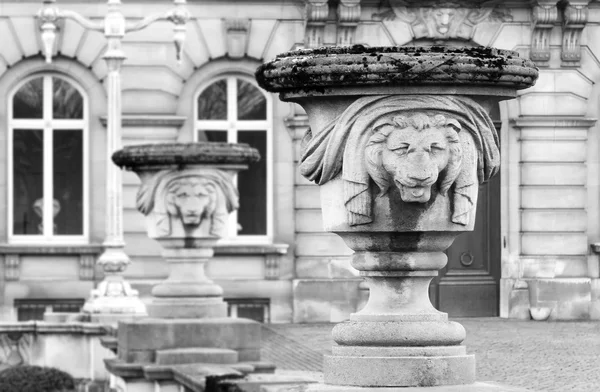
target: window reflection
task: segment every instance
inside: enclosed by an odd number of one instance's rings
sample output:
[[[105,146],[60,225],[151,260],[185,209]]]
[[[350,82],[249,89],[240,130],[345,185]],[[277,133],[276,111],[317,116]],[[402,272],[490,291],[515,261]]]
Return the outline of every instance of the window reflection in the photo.
[[[261,156],[261,160],[250,165],[248,169],[240,172],[238,175],[238,187],[240,195],[240,206],[238,212],[238,222],[241,228],[238,234],[243,235],[267,235],[267,135],[266,131],[261,130],[259,131],[244,131],[238,133],[238,143],[246,143],[258,150]]]
[[[238,120],[266,120],[266,97],[253,85],[243,80],[237,79],[237,100]]]
[[[43,116],[43,77],[39,77],[31,80],[22,86],[15,94],[13,100],[13,118],[18,119],[41,119]]]
[[[60,204],[60,211],[54,216],[54,229],[53,234],[64,235],[83,235],[83,135],[81,130],[55,130],[53,140],[53,192],[54,202]]]
[[[43,233],[43,227],[42,222],[43,214],[40,214],[40,199],[43,205],[43,130],[15,129],[13,135],[13,233],[24,235],[38,235]]]
[[[53,118],[58,119],[83,119],[83,98],[76,88],[66,81],[59,78],[53,78]]]
[[[212,84],[201,93],[198,99],[198,120],[227,120],[227,83],[225,78]]]

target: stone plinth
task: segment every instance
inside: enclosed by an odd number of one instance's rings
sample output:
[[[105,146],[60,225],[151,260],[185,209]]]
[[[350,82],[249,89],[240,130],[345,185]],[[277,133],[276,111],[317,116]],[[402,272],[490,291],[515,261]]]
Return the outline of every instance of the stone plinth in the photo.
[[[430,282],[447,263],[445,251],[458,235],[474,228],[479,185],[498,173],[500,160],[498,136],[488,112],[499,100],[516,97],[516,91],[533,85],[538,72],[531,61],[519,58],[519,53],[488,48],[402,47],[353,47],[303,50],[281,54],[274,60],[261,66],[255,74],[259,84],[268,91],[280,93],[281,100],[299,103],[308,113],[310,128],[303,141],[300,169],[302,175],[320,185],[324,229],[340,236],[354,252],[352,263],[369,286],[370,296],[364,308],[333,329],[333,339],[338,345],[324,361],[324,381],[332,386],[322,390],[350,390],[348,386],[363,387],[428,387],[458,385],[457,390],[475,389],[475,359],[461,345],[466,332],[460,324],[448,321],[447,314],[437,311],[430,302],[428,292]]]

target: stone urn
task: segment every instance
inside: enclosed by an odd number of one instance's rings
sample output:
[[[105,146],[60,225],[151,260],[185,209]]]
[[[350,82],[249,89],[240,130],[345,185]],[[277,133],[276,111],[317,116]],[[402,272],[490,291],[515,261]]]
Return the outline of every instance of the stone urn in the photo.
[[[225,235],[229,213],[238,208],[238,193],[233,181],[237,172],[247,168],[247,164],[260,160],[258,151],[245,144],[210,143],[193,143],[153,144],[129,146],[114,153],[112,158],[115,164],[124,169],[134,171],[142,181],[137,195],[136,204],[138,209],[145,217],[148,236],[156,240],[162,246],[162,255],[171,267],[168,278],[152,288],[153,301],[148,307],[148,316],[160,318],[198,318],[227,316],[227,307],[222,297],[223,289],[205,275],[205,264],[213,255],[213,248],[217,241]]]
[[[533,62],[520,58],[517,52],[487,48],[404,47],[333,47],[284,53],[258,68],[255,79],[267,91],[280,93],[280,100],[299,103],[308,114],[310,129],[304,138],[300,167],[301,174],[320,186],[324,229],[339,235],[353,251],[352,264],[365,279],[370,289],[370,296],[365,306],[348,320],[333,327],[333,339],[337,343],[324,361],[324,381],[334,386],[377,387],[408,387],[473,384],[475,380],[475,360],[461,344],[465,337],[465,329],[432,306],[427,292],[430,282],[447,263],[445,251],[462,232],[473,231],[479,186],[498,172],[500,161],[498,136],[489,114],[490,108],[500,100],[514,98],[518,90],[533,86],[538,74]],[[347,387],[337,387],[340,391],[355,390]]]

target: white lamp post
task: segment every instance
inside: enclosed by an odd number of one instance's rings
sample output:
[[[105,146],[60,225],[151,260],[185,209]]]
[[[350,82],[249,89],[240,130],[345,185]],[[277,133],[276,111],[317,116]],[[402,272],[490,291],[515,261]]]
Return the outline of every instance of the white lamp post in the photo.
[[[121,275],[131,261],[124,251],[122,197],[122,183],[121,170],[112,163],[111,156],[113,152],[121,148],[121,115],[122,111],[120,71],[122,63],[126,58],[121,41],[127,33],[143,29],[157,21],[169,20],[174,24],[174,42],[176,46],[177,60],[181,61],[186,31],[186,23],[191,16],[186,7],[186,0],[173,0],[175,7],[167,12],[149,15],[138,22],[127,22],[121,10],[121,0],[107,0],[108,12],[102,22],[90,20],[75,12],[67,10],[60,10],[54,6],[55,0],[43,0],[43,6],[38,13],[41,24],[41,36],[44,46],[46,62],[51,63],[57,27],[57,20],[62,19],[71,19],[87,29],[103,32],[108,42],[103,58],[106,62],[108,70],[107,152],[106,167],[107,176],[106,211],[106,237],[104,244],[105,250],[97,262],[103,267],[106,277],[92,293],[91,297],[84,307],[84,311],[90,313],[123,313],[146,314],[145,305],[139,300],[137,291],[132,289]]]

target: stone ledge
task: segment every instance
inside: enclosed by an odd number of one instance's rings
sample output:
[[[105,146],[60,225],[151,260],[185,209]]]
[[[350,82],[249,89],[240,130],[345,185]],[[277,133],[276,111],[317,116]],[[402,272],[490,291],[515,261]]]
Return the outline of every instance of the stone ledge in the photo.
[[[58,254],[99,254],[103,252],[104,248],[102,245],[91,244],[87,245],[58,245],[14,244],[0,244],[0,254],[42,254],[46,255],[51,254],[55,255]]]
[[[76,322],[66,323],[57,323],[38,321],[30,321],[28,322],[14,322],[0,323],[0,333],[8,333],[12,332],[25,333],[54,334],[70,334],[93,335],[105,335],[109,332],[102,324]]]
[[[512,126],[517,128],[540,127],[555,127],[578,128],[590,128],[596,124],[597,119],[593,118],[588,118],[576,116],[521,116],[521,117],[510,119],[509,121]]]

